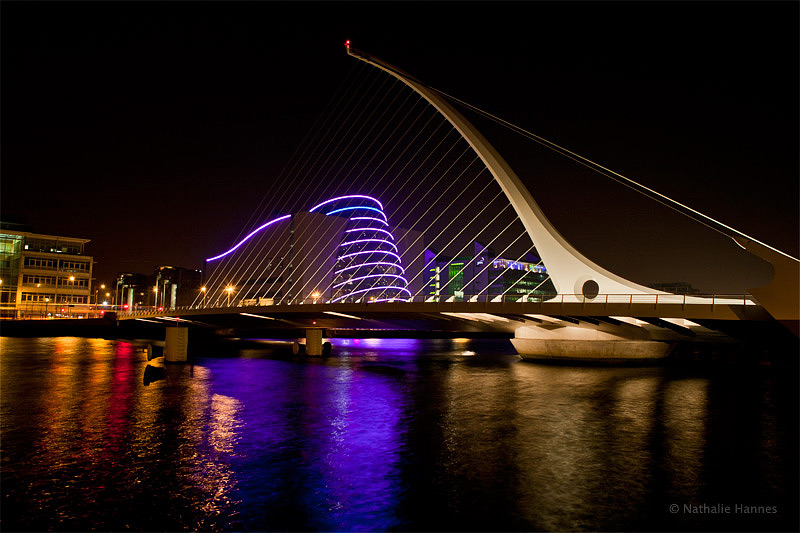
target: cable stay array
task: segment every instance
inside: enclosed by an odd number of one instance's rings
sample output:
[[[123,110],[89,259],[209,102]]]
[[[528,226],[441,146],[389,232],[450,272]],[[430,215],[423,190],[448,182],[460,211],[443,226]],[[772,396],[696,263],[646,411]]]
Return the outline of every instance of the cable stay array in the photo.
[[[393,302],[503,298],[547,298],[555,292],[533,243],[500,188],[470,146],[428,102],[396,80],[365,65],[356,65],[326,106],[316,123],[275,180],[270,178],[262,200],[228,247],[208,253],[205,286],[193,305],[218,307],[321,302]]]
[[[557,293],[546,264],[501,186],[464,136],[425,98],[391,75],[357,61],[278,176],[267,178],[263,198],[227,249],[207,254],[205,286],[192,305],[200,307],[256,306],[283,303],[304,303],[547,300]],[[726,234],[752,238],[609,169],[452,96],[429,87],[434,92],[525,137]]]

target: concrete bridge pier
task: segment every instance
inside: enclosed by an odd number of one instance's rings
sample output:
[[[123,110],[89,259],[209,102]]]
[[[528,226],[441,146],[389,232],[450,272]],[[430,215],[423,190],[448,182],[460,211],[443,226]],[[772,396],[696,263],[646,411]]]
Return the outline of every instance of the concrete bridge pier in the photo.
[[[322,344],[323,333],[322,329],[315,328],[305,330],[306,338],[306,355],[311,356],[322,356]]]
[[[167,363],[183,363],[187,361],[188,343],[188,336],[189,328],[179,326],[166,328],[166,332],[164,352],[164,361]]]
[[[304,351],[305,355],[312,356],[328,356],[331,352],[331,342],[323,342],[324,329],[319,328],[315,328],[305,330],[306,340],[304,347],[295,342],[293,345],[293,353],[296,355]]]
[[[635,363],[642,364],[653,363],[667,357],[675,343],[653,340],[642,331],[636,333],[622,332],[614,333],[593,329],[569,326],[547,326],[523,327],[515,330],[515,338],[510,340],[520,356],[527,360],[569,361],[578,363],[629,364]]]

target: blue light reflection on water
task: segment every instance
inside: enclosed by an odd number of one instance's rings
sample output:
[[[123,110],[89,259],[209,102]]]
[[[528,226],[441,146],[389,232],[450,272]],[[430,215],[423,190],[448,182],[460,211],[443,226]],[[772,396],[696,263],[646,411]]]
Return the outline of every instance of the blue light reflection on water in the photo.
[[[274,357],[268,347],[243,350],[235,357],[202,357],[192,365],[166,367],[165,379],[144,386],[142,378],[147,361],[141,347],[130,342],[93,339],[3,339],[0,351],[0,403],[3,530],[320,530],[325,531],[400,530],[618,530],[797,529],[797,388],[776,376],[676,374],[668,369],[551,367],[520,362],[498,341],[374,339],[333,339],[335,357],[311,359]],[[781,516],[733,517],[670,515],[668,503],[777,504]]]

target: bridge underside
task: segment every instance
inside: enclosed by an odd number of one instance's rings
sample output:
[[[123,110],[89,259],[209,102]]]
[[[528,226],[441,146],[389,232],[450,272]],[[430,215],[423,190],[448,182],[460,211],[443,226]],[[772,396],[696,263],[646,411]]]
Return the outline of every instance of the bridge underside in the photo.
[[[520,302],[430,302],[422,303],[280,305],[270,306],[186,310],[171,314],[120,315],[120,321],[140,320],[168,325],[178,323],[197,328],[213,329],[222,336],[249,338],[273,338],[304,337],[309,329],[322,329],[327,337],[447,337],[488,335],[519,339],[537,339],[551,344],[582,339],[587,341],[586,345],[623,341],[700,342],[730,343],[743,336],[757,338],[771,331],[786,332],[761,306],[729,304],[683,305],[674,303]]]

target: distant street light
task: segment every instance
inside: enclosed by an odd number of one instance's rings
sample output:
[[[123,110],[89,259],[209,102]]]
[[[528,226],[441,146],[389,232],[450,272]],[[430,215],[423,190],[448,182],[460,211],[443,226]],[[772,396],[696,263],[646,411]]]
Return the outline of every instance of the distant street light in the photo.
[[[231,294],[233,291],[233,287],[229,286],[225,289],[227,293],[227,302],[226,306],[229,307],[230,307],[230,298]]]
[[[70,300],[69,313],[71,317],[72,315],[72,308],[74,301],[74,296],[73,292],[74,288],[75,276],[70,276],[69,279],[71,285],[70,290],[70,295],[69,302]]]
[[[207,289],[204,285],[200,290],[202,293],[203,294],[202,307],[205,308],[206,302],[206,297]]]

